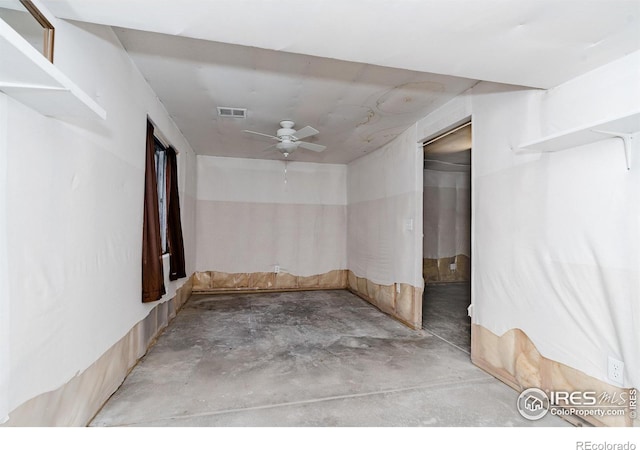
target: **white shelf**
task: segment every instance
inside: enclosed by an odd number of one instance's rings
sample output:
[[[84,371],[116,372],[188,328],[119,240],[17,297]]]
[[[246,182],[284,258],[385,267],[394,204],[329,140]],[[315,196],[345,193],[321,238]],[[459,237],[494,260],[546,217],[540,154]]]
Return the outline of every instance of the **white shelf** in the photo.
[[[547,152],[553,152],[597,142],[605,139],[620,138],[624,143],[628,170],[630,167],[630,157],[632,150],[637,148],[640,140],[640,111],[636,111],[619,117],[590,124],[551,135],[544,138],[522,144],[518,149],[518,153]]]
[[[106,111],[76,85],[5,22],[0,18],[0,90],[15,99],[47,116],[62,117],[76,117],[94,114],[102,119],[106,119]]]

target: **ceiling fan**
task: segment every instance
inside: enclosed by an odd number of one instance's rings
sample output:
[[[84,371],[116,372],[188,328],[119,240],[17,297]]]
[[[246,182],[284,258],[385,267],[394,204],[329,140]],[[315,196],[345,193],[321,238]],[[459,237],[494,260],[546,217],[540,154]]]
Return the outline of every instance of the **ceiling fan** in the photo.
[[[309,125],[297,131],[293,128],[295,123],[289,120],[284,120],[279,123],[281,127],[277,132],[275,136],[248,130],[241,130],[244,132],[265,137],[280,141],[264,150],[268,150],[274,147],[283,154],[285,158],[299,147],[316,152],[321,152],[325,150],[327,146],[307,142],[300,140],[315,135],[320,132]]]

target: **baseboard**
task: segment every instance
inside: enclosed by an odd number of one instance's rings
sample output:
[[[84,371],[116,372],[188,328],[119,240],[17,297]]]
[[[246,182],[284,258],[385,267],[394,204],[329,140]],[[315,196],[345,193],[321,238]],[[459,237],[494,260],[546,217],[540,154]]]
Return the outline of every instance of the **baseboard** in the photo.
[[[86,426],[100,410],[104,404],[122,383],[127,375],[181,308],[191,295],[193,281],[189,278],[172,299],[156,305],[144,319],[139,322],[124,336],[87,369],[74,377],[58,389],[38,395],[14,409],[9,415],[9,420],[1,426],[36,426],[40,427],[63,426]]]

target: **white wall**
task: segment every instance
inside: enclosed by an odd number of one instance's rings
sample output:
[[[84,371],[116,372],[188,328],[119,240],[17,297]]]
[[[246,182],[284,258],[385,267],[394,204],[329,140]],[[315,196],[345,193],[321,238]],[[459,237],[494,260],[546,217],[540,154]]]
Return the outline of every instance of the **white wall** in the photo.
[[[640,386],[640,201],[640,158],[634,155],[636,165],[627,171],[621,139],[611,139],[554,153],[519,155],[514,152],[520,143],[549,134],[620,115],[638,108],[640,104],[640,53],[636,53],[546,92],[482,83],[473,89],[473,190],[474,212],[473,281],[474,321],[499,335],[513,328],[523,329],[544,357],[566,364],[607,383],[607,356],[613,356],[625,362],[625,386]]]
[[[416,139],[416,127],[412,126],[395,140],[374,152],[345,165],[316,164],[288,162],[285,182],[285,162],[202,156],[198,156],[197,250],[196,267],[198,271],[214,270],[231,273],[269,272],[277,265],[296,275],[308,276],[346,267],[359,276],[380,284],[405,283],[422,288],[422,191],[423,187],[422,150]],[[407,230],[407,221],[413,221],[412,230]]]
[[[470,207],[471,203],[470,194],[470,174],[461,172],[448,172],[432,170],[424,170],[423,220],[424,224],[423,253],[423,258],[437,259],[459,255],[470,256],[470,228],[471,222]]]
[[[198,271],[217,271],[231,273],[271,272],[277,264],[285,271],[300,276],[309,276],[346,268],[346,165],[338,165],[202,156],[198,156],[198,190],[196,239],[198,244],[196,267]]]
[[[7,394],[6,403],[0,402],[0,418],[30,398],[59,387],[89,366],[145,316],[155,304],[141,304],[141,252],[146,121],[147,114],[179,152],[181,195],[188,274],[193,270],[194,233],[195,159],[193,152],[109,28],[56,21],[56,65],[108,111],[106,121],[91,117],[64,120],[43,116],[0,93],[0,159],[5,159],[8,174],[6,186],[7,204],[0,211],[0,246],[5,235],[1,227],[6,222],[8,271],[3,271],[0,260],[0,283],[7,274],[10,296],[0,295],[0,309],[3,313],[2,368],[8,360],[9,379],[8,388],[4,372],[0,375],[0,395]],[[167,300],[185,280],[167,283]],[[8,309],[10,325],[6,341],[5,313]]]
[[[7,161],[7,97],[0,92],[0,424],[4,421],[9,408],[9,379],[10,373],[9,366],[10,362],[9,349],[10,330],[9,311],[9,288],[8,261],[7,210],[8,192],[7,179],[8,174]]]
[[[16,31],[35,48],[38,52],[43,53],[44,45],[44,33],[43,28],[29,12],[17,1],[13,2],[4,2],[4,5],[0,3],[0,18]]]
[[[379,284],[388,285],[395,283],[404,283],[419,287],[423,287],[422,272],[422,220],[423,158],[422,148],[417,142],[416,127],[412,126],[390,143],[370,154],[351,162],[348,166],[347,191],[348,201],[348,268],[357,275]],[[410,231],[409,222],[413,223]]]

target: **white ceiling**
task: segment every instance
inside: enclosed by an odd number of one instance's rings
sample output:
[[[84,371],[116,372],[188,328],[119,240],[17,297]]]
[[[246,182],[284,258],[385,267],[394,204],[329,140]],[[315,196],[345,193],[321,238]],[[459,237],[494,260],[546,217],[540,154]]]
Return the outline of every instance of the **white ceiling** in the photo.
[[[304,140],[326,145],[328,149],[321,153],[298,149],[290,158],[300,161],[334,163],[346,163],[386,144],[421,118],[474,84],[474,80],[390,68],[248,47],[124,29],[115,29],[119,38],[197,154],[252,158],[281,159],[282,155],[275,150],[265,153],[261,151],[275,142],[245,134],[240,130],[247,129],[274,135],[282,119],[295,120],[297,129],[309,125],[321,131],[318,135]],[[217,116],[216,106],[247,108],[247,119],[222,118]]]
[[[282,158],[278,152],[261,153],[273,141],[254,139],[240,132],[243,128],[274,135],[281,119],[295,120],[297,129],[309,124],[321,131],[319,135],[309,140],[329,147],[321,154],[298,149],[293,158],[300,161],[346,163],[385,144],[422,117],[480,80],[535,87],[549,88],[640,48],[640,0],[511,0],[271,0],[192,0],[170,1],[146,0],[44,0],[44,4],[58,17],[114,26],[123,44],[198,154],[259,158]],[[248,108],[247,120],[216,118],[216,106]]]
[[[640,48],[640,0],[270,0],[182,0],[178,1],[140,0],[43,0],[46,6],[58,17],[208,40],[420,71],[533,87],[550,88]]]

